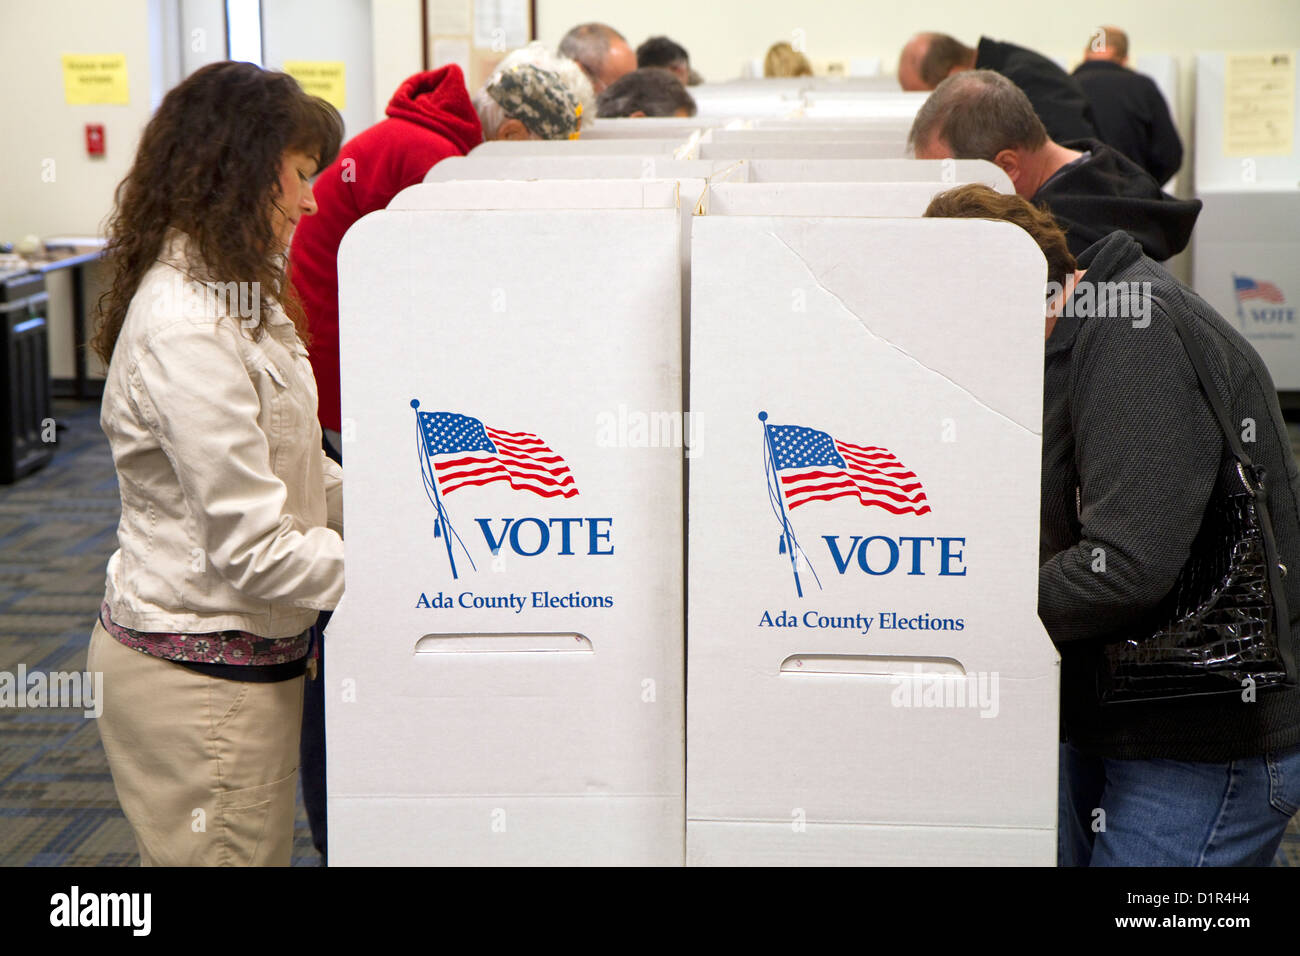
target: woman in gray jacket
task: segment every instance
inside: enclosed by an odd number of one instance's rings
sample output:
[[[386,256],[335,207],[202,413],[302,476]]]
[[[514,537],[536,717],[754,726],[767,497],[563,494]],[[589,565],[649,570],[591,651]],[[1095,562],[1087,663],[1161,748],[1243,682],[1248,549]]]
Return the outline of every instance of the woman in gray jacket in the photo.
[[[1230,449],[1169,312],[1174,309],[1199,347],[1215,390],[1254,465],[1263,467],[1278,560],[1291,569],[1300,568],[1300,480],[1270,375],[1247,340],[1200,298],[1149,258],[1130,235],[1117,231],[1095,243],[1075,261],[1052,215],[1020,197],[1002,195],[982,186],[963,186],[936,196],[925,215],[1006,220],[1026,229],[1048,259],[1049,298],[1046,324],[1039,592],[1039,615],[1062,656],[1060,857],[1062,865],[1268,865],[1300,803],[1300,687],[1242,688],[1242,693],[1102,705],[1098,692],[1105,645],[1129,639],[1169,595],[1185,565]],[[1290,625],[1279,638],[1293,661],[1300,646],[1300,573],[1282,578]]]
[[[104,673],[105,710],[98,723],[120,804],[133,827],[143,865],[289,864],[292,843],[299,723],[314,620],[319,610],[335,608],[342,591],[341,470],[322,454],[314,380],[300,332],[305,326],[284,258],[297,220],[316,211],[310,180],[337,153],[342,131],[337,111],[323,101],[306,95],[291,77],[241,62],[206,65],[169,92],[142,134],[134,165],[118,189],[107,258],[114,275],[92,345],[108,365],[100,422],[113,451],[122,502],[117,549],[108,562],[106,593],[90,644],[89,668]]]

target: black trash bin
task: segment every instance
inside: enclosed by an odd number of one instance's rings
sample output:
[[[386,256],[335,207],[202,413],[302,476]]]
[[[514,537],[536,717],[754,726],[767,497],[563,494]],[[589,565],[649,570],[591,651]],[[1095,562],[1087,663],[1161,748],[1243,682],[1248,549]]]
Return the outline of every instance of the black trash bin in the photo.
[[[21,271],[0,274],[0,484],[9,484],[43,466],[52,458],[54,447],[54,423],[52,414],[50,373],[48,361],[48,297],[42,272]]]

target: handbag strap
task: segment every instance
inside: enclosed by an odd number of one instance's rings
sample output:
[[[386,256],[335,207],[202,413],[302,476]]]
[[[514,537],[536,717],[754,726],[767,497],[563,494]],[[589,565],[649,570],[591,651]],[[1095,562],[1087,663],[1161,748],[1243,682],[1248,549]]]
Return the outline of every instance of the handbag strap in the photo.
[[[1173,324],[1195,371],[1203,391],[1226,439],[1230,450],[1246,471],[1258,480],[1258,475],[1250,458],[1243,448],[1236,428],[1230,418],[1220,395],[1211,379],[1203,352],[1181,315],[1163,297],[1153,294],[1149,296],[1153,304],[1160,306]]]

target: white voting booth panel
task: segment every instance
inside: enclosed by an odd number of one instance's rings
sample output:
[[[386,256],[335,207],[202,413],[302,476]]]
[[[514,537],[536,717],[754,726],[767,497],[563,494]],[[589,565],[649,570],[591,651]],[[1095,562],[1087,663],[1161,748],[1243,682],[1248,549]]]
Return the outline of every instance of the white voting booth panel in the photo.
[[[619,412],[681,409],[679,213],[672,192],[634,181],[604,209],[512,208],[521,184],[486,182],[481,210],[464,209],[465,183],[445,189],[447,209],[438,209],[433,186],[406,199],[423,207],[375,212],[348,231],[339,254],[343,415],[348,469],[345,515],[349,553],[346,594],[333,620],[327,702],[332,864],[681,864],[683,857],[683,512],[681,448],[643,446]]]
[[[688,134],[679,138],[657,139],[645,138],[553,140],[493,141],[484,142],[469,152],[469,158],[496,157],[551,156],[557,157],[631,155],[663,156],[670,157],[679,151],[691,148],[691,138]],[[681,156],[683,160],[695,156]]]
[[[984,160],[850,159],[779,159],[755,158],[747,161],[747,182],[754,183],[799,182],[818,183],[861,182],[940,182],[954,185],[973,182],[983,183],[1005,194],[1013,191],[1009,178],[998,166]]]
[[[1233,127],[1239,137],[1255,113],[1276,107],[1276,100],[1262,101],[1258,81],[1234,92],[1228,89],[1227,53],[1206,53],[1197,56],[1195,181],[1197,195],[1204,204],[1193,235],[1193,288],[1241,331],[1264,360],[1279,392],[1300,392],[1300,269],[1300,149],[1296,138],[1300,123],[1300,71],[1294,69],[1298,51],[1281,51],[1290,58],[1292,90],[1274,90],[1276,97],[1292,94],[1292,117],[1277,116],[1254,128],[1254,150],[1248,136],[1232,143],[1227,133],[1230,115],[1238,118]],[[1289,395],[1284,403],[1292,405],[1297,396]]]
[[[1054,864],[1056,858],[1058,657],[1037,616],[1044,259],[1028,235],[1010,224],[965,220],[893,220],[707,216],[695,219],[693,239],[692,412],[705,426],[690,459],[687,852],[689,864],[792,863],[929,864]]]
[[[435,164],[423,178],[426,183],[459,180],[651,179],[702,178],[717,181],[720,177],[732,181],[743,181],[748,175],[747,162],[732,160],[678,160],[664,157],[610,156],[589,156],[451,157]]]
[[[721,128],[707,131],[702,141],[718,144],[730,143],[743,144],[803,142],[840,142],[845,143],[868,142],[905,142],[909,128],[905,126],[899,129],[873,125],[853,126],[807,126],[792,128],[749,128],[731,129]]]
[[[1295,134],[1300,127],[1300,115],[1293,114],[1288,152],[1251,153],[1243,150],[1230,155],[1225,147],[1225,119],[1231,104],[1228,100],[1226,86],[1226,53],[1198,53],[1196,60],[1195,148],[1195,182],[1198,195],[1205,189],[1244,190],[1259,189],[1272,190],[1297,188],[1300,184],[1300,151]],[[1300,114],[1300,69],[1295,69],[1293,77],[1293,109]],[[1293,65],[1300,51],[1290,51]],[[1245,98],[1248,94],[1237,94]]]
[[[1193,283],[1194,290],[1242,333],[1263,358],[1278,391],[1300,392],[1300,189],[1282,191],[1201,191],[1203,206],[1196,225]]]
[[[707,209],[709,215],[844,217],[906,218],[922,216],[934,196],[954,187],[954,183],[904,182],[900,183],[724,183],[709,187]],[[1007,194],[1013,192],[1008,182]]]
[[[908,155],[904,139],[863,140],[846,142],[834,142],[806,138],[783,141],[701,143],[699,147],[700,159],[799,159],[804,158],[825,160],[844,159],[901,159]]]
[[[675,139],[684,142],[705,126],[696,120],[671,117],[638,117],[634,118],[598,118],[584,124],[580,140],[641,138],[660,139]]]

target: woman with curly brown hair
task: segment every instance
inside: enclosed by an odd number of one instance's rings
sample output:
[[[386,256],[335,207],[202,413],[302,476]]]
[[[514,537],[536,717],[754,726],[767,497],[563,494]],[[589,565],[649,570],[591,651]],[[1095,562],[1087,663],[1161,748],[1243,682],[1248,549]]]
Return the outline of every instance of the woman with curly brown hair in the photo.
[[[291,77],[245,63],[221,62],[201,68],[169,93],[144,131],[133,167],[118,188],[107,253],[114,284],[100,301],[100,323],[92,345],[109,365],[100,420],[114,454],[122,503],[117,550],[108,562],[106,593],[91,640],[88,667],[104,674],[105,708],[98,724],[120,803],[135,832],[143,865],[289,864],[292,843],[299,725],[313,624],[320,610],[335,608],[342,591],[341,470],[322,454],[314,380],[302,338],[303,318],[285,258],[295,223],[316,211],[310,180],[340,148],[341,120],[331,105],[305,94]]]

